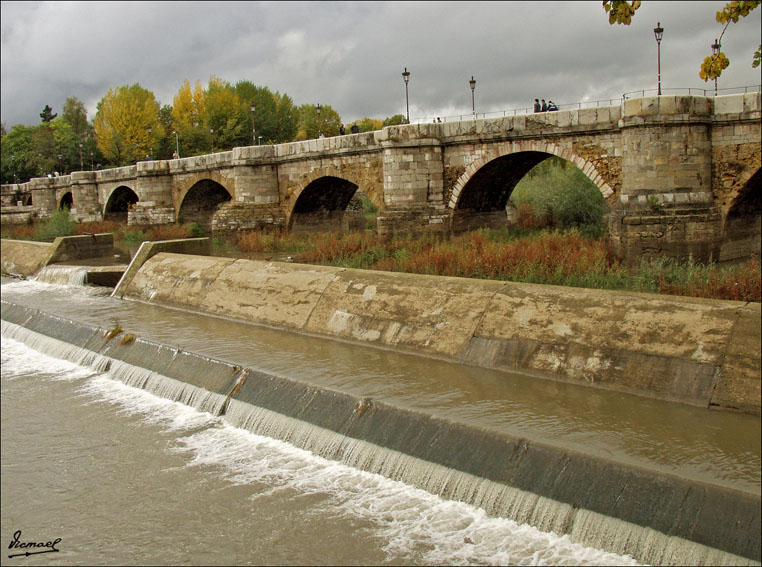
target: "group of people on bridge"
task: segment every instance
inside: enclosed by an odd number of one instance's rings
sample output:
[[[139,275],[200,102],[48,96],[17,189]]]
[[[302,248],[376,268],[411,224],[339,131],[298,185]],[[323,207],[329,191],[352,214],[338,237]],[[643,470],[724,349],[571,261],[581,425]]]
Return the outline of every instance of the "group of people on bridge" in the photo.
[[[558,107],[551,99],[546,103],[545,99],[541,99],[541,103],[537,98],[534,101],[534,112],[536,113],[540,112],[553,111],[558,111]]]

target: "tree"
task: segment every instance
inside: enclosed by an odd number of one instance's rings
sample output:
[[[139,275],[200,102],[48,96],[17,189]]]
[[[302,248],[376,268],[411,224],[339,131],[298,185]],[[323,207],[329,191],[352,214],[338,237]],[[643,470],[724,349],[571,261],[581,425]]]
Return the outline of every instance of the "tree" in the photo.
[[[98,147],[106,159],[119,166],[131,163],[144,158],[150,154],[152,148],[164,135],[163,127],[159,121],[159,104],[156,100],[153,93],[137,84],[129,86],[120,86],[110,90],[98,104],[94,125]]]
[[[36,169],[31,148],[31,137],[36,128],[18,124],[12,127],[8,133],[2,137],[0,155],[2,162],[1,168],[3,183],[11,183],[15,182],[22,183],[27,181],[36,174]]]
[[[164,137],[159,140],[159,146],[155,151],[156,159],[171,159],[176,149],[176,141],[180,141],[174,136],[175,126],[172,117],[172,107],[169,105],[163,105],[159,112],[159,121],[164,132]]]
[[[716,14],[716,21],[724,25],[718,41],[721,46],[721,40],[730,22],[737,23],[740,18],[746,16],[761,4],[760,0],[734,0],[727,3],[723,9]],[[602,3],[605,10],[609,15],[609,21],[611,25],[615,23],[629,25],[634,14],[641,4],[641,0],[604,0]],[[699,75],[705,82],[719,77],[724,69],[729,66],[729,58],[719,49],[718,52],[706,57],[700,68]],[[759,67],[762,48],[762,44],[753,55],[752,67]]]
[[[407,123],[406,117],[401,114],[397,114],[393,116],[388,117],[383,120],[383,127],[395,125],[401,125]]]
[[[321,105],[321,111],[318,116],[316,105],[307,103],[298,107],[299,115],[298,132],[296,138],[301,140],[318,138],[320,134],[327,136],[334,136],[338,135],[338,131],[341,120],[339,115],[333,108],[328,105]]]
[[[41,119],[43,123],[48,123],[57,117],[57,113],[53,113],[51,108],[46,104],[44,108],[40,115]]]
[[[382,121],[365,117],[361,120],[355,121],[349,125],[351,127],[352,124],[357,124],[360,133],[373,131],[382,129],[383,125]]]
[[[205,93],[200,81],[198,79],[192,90],[189,82],[186,78],[183,84],[174,98],[171,114],[174,129],[178,132],[181,149],[179,154],[186,157],[203,153],[207,136],[203,136],[202,132],[206,126],[206,114]]]
[[[267,140],[275,143],[291,142],[297,134],[299,117],[299,111],[290,96],[276,92],[274,95],[275,102],[276,124],[275,135]]]
[[[250,108],[237,95],[234,88],[230,84],[215,77],[211,77],[205,95],[206,112],[207,116],[206,124],[211,148],[213,143],[214,151],[229,150],[237,146],[247,145],[249,131],[245,128],[245,124],[250,124]]]
[[[88,129],[87,112],[84,104],[75,97],[68,97],[63,106],[63,111],[62,120],[71,126],[75,134],[80,141],[84,141],[88,135]]]
[[[250,109],[251,104],[255,104],[254,125],[251,121],[252,117],[250,110],[246,127],[249,135],[253,134],[251,128],[255,128],[254,136],[261,137],[269,143],[280,143],[292,141],[297,132],[299,113],[292,100],[287,94],[273,93],[268,88],[254,85],[251,81],[243,80],[235,84],[235,91],[241,102]],[[250,137],[246,144],[251,144],[254,140]]]

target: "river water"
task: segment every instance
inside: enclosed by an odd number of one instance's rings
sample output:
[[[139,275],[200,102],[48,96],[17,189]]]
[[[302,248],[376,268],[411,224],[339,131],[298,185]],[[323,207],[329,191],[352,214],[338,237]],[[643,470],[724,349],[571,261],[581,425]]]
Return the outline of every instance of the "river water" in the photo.
[[[58,551],[19,558],[3,554],[2,564],[356,564],[635,564],[631,559],[574,544],[565,538],[501,518],[492,518],[473,506],[446,500],[395,481],[318,457],[277,440],[234,428],[221,419],[124,384],[110,374],[49,357],[10,337],[4,322],[2,348],[2,535],[7,544],[19,529],[21,542],[60,540]],[[118,321],[127,332],[236,363],[518,435],[629,463],[758,494],[760,490],[760,435],[758,419],[529,378],[294,334],[107,297],[108,289],[2,280],[2,298],[106,329]]]

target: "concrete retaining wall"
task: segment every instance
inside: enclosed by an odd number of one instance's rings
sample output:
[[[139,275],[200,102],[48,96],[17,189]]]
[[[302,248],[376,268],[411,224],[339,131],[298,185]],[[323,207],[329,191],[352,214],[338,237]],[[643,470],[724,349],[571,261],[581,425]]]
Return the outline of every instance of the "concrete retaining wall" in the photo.
[[[114,255],[114,238],[112,233],[102,233],[100,234],[92,234],[62,237],[57,237],[52,244],[50,253],[43,265],[61,262],[80,260],[110,256]]]
[[[26,277],[34,274],[37,270],[43,266],[50,253],[52,243],[46,243],[6,239],[0,240],[0,246],[2,257],[2,268],[3,272],[17,277]]]
[[[233,365],[138,338],[130,344],[121,344],[119,337],[109,340],[104,329],[81,324],[2,300],[2,319],[40,334],[197,386],[229,398],[219,411],[225,415],[231,399],[314,425],[344,437],[366,441],[376,446],[446,468],[439,471],[427,467],[427,473],[398,479],[418,485],[440,471],[452,480],[453,469],[528,493],[535,507],[527,508],[525,516],[511,518],[537,525],[543,504],[535,495],[564,505],[555,509],[554,530],[572,535],[575,541],[609,548],[618,553],[630,553],[640,560],[657,564],[742,564],[760,560],[760,496],[713,486],[632,467],[435,417],[424,412],[413,411]],[[326,458],[341,458],[335,452],[343,443],[325,443]],[[490,513],[502,513],[498,502],[479,502]],[[716,557],[701,546],[717,549],[742,557]],[[479,496],[475,486],[467,491],[466,502]],[[693,547],[675,544],[675,537],[689,541]],[[447,492],[454,488],[445,482],[443,497],[454,497]],[[612,526],[607,518],[615,518],[623,523]],[[516,502],[509,502],[508,508],[516,510]]]
[[[122,297],[124,291],[128,286],[142,265],[156,254],[163,252],[171,252],[181,254],[208,254],[211,242],[209,238],[193,238],[189,239],[184,239],[150,242],[152,241],[143,242],[126,270],[116,286],[112,296],[117,297]]]
[[[707,407],[719,407],[760,414],[760,305],[744,303],[457,278],[453,278],[281,263],[158,253],[140,266],[133,262],[134,276],[120,284],[117,296],[176,306],[276,327],[354,341],[495,368],[516,369],[541,376]]]
[[[18,277],[28,277],[33,275],[44,266],[54,263],[110,256],[114,254],[114,239],[112,233],[103,233],[63,237],[57,237],[52,243],[2,239],[2,265],[5,272]]]

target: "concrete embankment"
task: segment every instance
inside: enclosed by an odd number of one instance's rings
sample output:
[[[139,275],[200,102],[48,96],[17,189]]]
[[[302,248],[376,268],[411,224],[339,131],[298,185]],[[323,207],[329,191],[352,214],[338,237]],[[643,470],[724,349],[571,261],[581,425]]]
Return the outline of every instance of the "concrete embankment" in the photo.
[[[536,375],[705,407],[727,408],[760,415],[760,304],[467,279],[186,255],[160,252],[139,265],[135,261],[115,292],[116,296],[175,306],[279,328],[354,341],[493,368],[517,370]]]
[[[57,237],[52,243],[2,239],[2,267],[4,272],[17,277],[28,277],[33,275],[42,268],[50,264],[111,256],[114,254],[114,239],[112,233],[103,233],[61,237]]]
[[[103,369],[122,361],[226,398],[218,412],[227,419],[240,404],[263,409],[292,420],[287,429],[294,430],[299,423],[310,424],[334,436],[314,446],[315,430],[296,436],[300,443],[328,458],[348,460],[359,451],[351,440],[359,440],[386,452],[365,452],[351,464],[379,473],[375,466],[398,462],[390,476],[449,497],[484,507],[489,512],[569,535],[575,541],[635,556],[638,560],[655,564],[741,564],[760,561],[760,496],[688,480],[593,457],[497,432],[490,431],[384,403],[249,369],[138,338],[131,341],[107,337],[107,330],[74,322],[2,300],[2,320],[45,337],[66,343],[108,359],[98,367]],[[164,395],[171,395],[172,389],[163,388]]]

